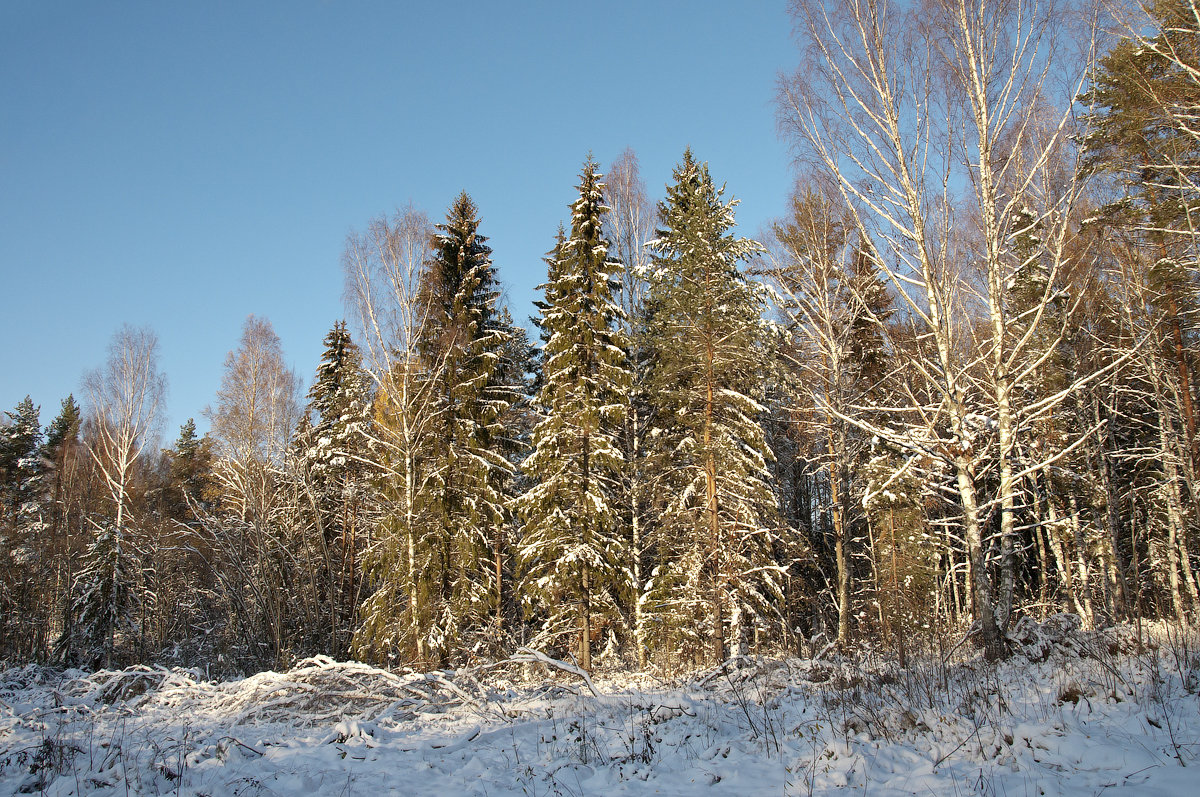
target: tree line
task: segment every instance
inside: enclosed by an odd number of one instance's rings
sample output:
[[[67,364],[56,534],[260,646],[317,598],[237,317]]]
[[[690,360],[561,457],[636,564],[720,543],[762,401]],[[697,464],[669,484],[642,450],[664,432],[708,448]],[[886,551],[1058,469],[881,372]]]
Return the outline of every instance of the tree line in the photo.
[[[785,214],[754,240],[736,235],[735,202],[688,149],[659,202],[650,201],[631,150],[602,172],[589,156],[569,216],[552,241],[532,334],[510,316],[476,205],[464,191],[438,224],[410,205],[349,236],[343,254],[347,316],[329,331],[311,388],[304,394],[268,321],[251,316],[226,364],[204,437],[190,420],[170,448],[155,450],[163,387],[152,331],[122,327],[107,358],[45,428],[28,397],[0,429],[0,657],[93,667],[162,660],[246,672],[317,653],[423,668],[503,657],[522,645],[576,658],[582,666],[694,666],[753,651],[808,651],[815,644],[881,644],[903,656],[914,642],[967,633],[991,659],[1006,655],[1006,632],[1018,616],[1073,611],[1091,626],[1149,618],[1194,619],[1200,609],[1197,388],[1200,12],[1182,0],[1138,4],[1105,23],[1079,6],[1022,0],[931,0],[925,3],[795,1],[801,67],[779,83],[779,125],[795,148],[799,178]]]

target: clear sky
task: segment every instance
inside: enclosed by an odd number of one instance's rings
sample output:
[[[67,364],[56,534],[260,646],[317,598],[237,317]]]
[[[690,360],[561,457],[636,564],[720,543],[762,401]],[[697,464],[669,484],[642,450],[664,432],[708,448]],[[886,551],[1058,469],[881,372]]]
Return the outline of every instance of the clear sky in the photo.
[[[579,169],[590,150],[604,167],[627,146],[636,150],[649,191],[657,199],[688,144],[740,201],[740,233],[752,236],[783,209],[792,180],[786,144],[774,133],[775,76],[797,62],[785,0],[607,0],[598,3],[465,1],[115,2],[0,1],[0,410],[11,410],[28,392],[48,424],[86,370],[102,364],[111,334],[123,323],[152,326],[160,338],[160,363],[170,382],[163,443],[176,438],[178,426],[210,403],[247,314],[269,317],[293,366],[310,382],[326,331],[343,313],[340,256],[347,233],[411,200],[437,221],[463,188],[475,198],[515,318],[527,318],[558,223],[567,219]]]

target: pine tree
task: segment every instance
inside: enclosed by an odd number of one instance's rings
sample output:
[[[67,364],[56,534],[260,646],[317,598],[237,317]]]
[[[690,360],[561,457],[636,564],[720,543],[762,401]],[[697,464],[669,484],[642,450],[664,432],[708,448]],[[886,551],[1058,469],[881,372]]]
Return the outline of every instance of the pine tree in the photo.
[[[723,660],[731,643],[740,653],[756,617],[776,612],[782,589],[780,570],[770,559],[777,522],[776,501],[769,484],[769,453],[762,424],[765,351],[762,296],[738,266],[762,249],[758,243],[732,235],[735,202],[722,199],[724,189],[716,189],[705,165],[698,164],[688,150],[659,209],[663,227],[650,246],[655,251],[648,302],[647,348],[650,353],[651,401],[657,413],[650,439],[660,480],[655,493],[662,497],[656,532],[659,560],[650,588],[653,610],[660,615],[666,644],[682,643],[685,654],[700,655],[701,645],[710,640],[710,660]]]
[[[82,421],[81,411],[72,393],[62,400],[60,412],[47,428],[43,452],[45,457],[53,463],[64,445],[76,440]]]
[[[546,338],[542,353],[542,380],[536,401],[543,418],[532,431],[533,450],[522,466],[532,484],[515,504],[524,524],[518,557],[524,570],[523,597],[541,624],[535,644],[555,644],[575,636],[581,667],[592,669],[591,641],[597,621],[614,621],[630,587],[619,529],[621,511],[615,502],[624,463],[619,440],[631,378],[626,356],[627,344],[617,325],[621,314],[613,295],[621,265],[607,256],[611,245],[602,232],[603,187],[596,163],[589,158],[581,173],[578,199],[571,205],[572,217],[570,236],[560,240],[550,258],[539,326]]]
[[[1200,157],[1200,138],[1194,126],[1195,109],[1200,101],[1200,71],[1196,70],[1198,30],[1195,5],[1184,0],[1158,0],[1145,6],[1151,33],[1131,39],[1121,39],[1100,62],[1089,91],[1082,98],[1092,108],[1087,118],[1091,128],[1085,142],[1085,163],[1095,171],[1113,176],[1125,195],[1102,209],[1101,216],[1139,238],[1149,275],[1146,283],[1153,295],[1150,303],[1163,319],[1162,349],[1177,378],[1187,446],[1194,468],[1200,469],[1200,420],[1195,403],[1198,390],[1194,353],[1200,333],[1200,249],[1194,227],[1200,207],[1200,183],[1195,176]]]
[[[1144,213],[1150,229],[1170,236],[1187,235],[1187,218],[1197,210],[1197,184],[1194,171],[1200,140],[1193,123],[1196,104],[1200,99],[1200,77],[1195,66],[1198,56],[1198,21],[1194,5],[1185,0],[1157,0],[1144,6],[1150,33],[1119,39],[1094,72],[1091,86],[1082,99],[1091,109],[1087,119],[1091,128],[1085,141],[1085,162],[1094,170],[1114,174],[1127,191],[1127,198]]]
[[[1139,15],[1129,26],[1130,37],[1119,40],[1102,59],[1084,100],[1091,108],[1084,163],[1113,181],[1122,194],[1092,219],[1104,223],[1108,237],[1121,237],[1130,243],[1117,285],[1127,293],[1120,310],[1134,335],[1148,333],[1150,343],[1134,353],[1134,371],[1121,392],[1128,416],[1109,419],[1126,427],[1117,437],[1127,437],[1124,457],[1145,460],[1133,469],[1144,478],[1150,511],[1145,528],[1156,529],[1165,539],[1149,547],[1165,551],[1165,557],[1152,557],[1152,570],[1168,584],[1175,615],[1183,616],[1185,594],[1200,607],[1200,581],[1190,563],[1194,559],[1196,474],[1200,471],[1200,367],[1195,354],[1200,336],[1200,241],[1195,232],[1200,203],[1200,183],[1195,176],[1200,159],[1200,137],[1193,122],[1200,93],[1197,44],[1200,28],[1194,1],[1158,0],[1135,7]],[[1110,539],[1134,538],[1116,527],[1115,518],[1108,523]],[[1135,566],[1139,544],[1133,540]],[[1125,488],[1132,501],[1133,485]]]

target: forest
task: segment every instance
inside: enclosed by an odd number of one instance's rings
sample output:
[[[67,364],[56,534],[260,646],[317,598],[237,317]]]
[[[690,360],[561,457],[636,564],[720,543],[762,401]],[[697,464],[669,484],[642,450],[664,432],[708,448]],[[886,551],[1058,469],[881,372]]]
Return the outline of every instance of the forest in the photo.
[[[152,329],[121,326],[104,361],[53,412],[22,400],[0,424],[0,661],[98,669],[162,663],[236,676],[286,667],[314,655],[420,670],[476,665],[527,649],[592,670],[670,671],[714,665],[738,655],[880,650],[898,658],[968,639],[989,661],[1008,658],[1019,619],[1074,613],[1086,629],[1153,621],[1193,624],[1200,610],[1200,355],[1200,12],[1189,0],[1152,0],[1117,17],[1028,0],[793,3],[800,64],[778,82],[778,128],[795,152],[796,189],[777,221],[753,240],[737,232],[735,194],[688,148],[660,198],[651,197],[632,149],[605,167],[586,157],[566,224],[547,231],[543,294],[529,325],[507,306],[480,209],[465,190],[441,216],[410,205],[370,220],[344,243],[345,319],[333,321],[305,392],[267,318],[250,316],[227,361],[201,436],[191,420],[162,448],[164,385]]]

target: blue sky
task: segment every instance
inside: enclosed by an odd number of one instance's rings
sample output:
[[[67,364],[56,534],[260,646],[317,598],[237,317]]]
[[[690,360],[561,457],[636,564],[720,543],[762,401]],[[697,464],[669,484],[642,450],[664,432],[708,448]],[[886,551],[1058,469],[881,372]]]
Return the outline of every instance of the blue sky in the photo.
[[[0,8],[0,314],[0,410],[10,410],[28,392],[48,423],[86,370],[102,364],[111,334],[123,323],[153,326],[160,339],[161,366],[170,380],[163,443],[173,440],[180,424],[212,402],[226,352],[235,346],[247,314],[269,317],[293,366],[310,382],[326,331],[343,313],[340,256],[347,233],[411,200],[439,220],[459,190],[474,196],[515,316],[528,317],[557,225],[566,218],[579,170],[589,150],[605,166],[627,146],[636,150],[649,191],[656,199],[688,144],[739,200],[740,233],[750,235],[783,210],[792,179],[786,143],[775,134],[773,97],[777,72],[793,69],[796,57],[784,0],[602,2],[591,8],[571,2],[71,2],[2,0]]]

